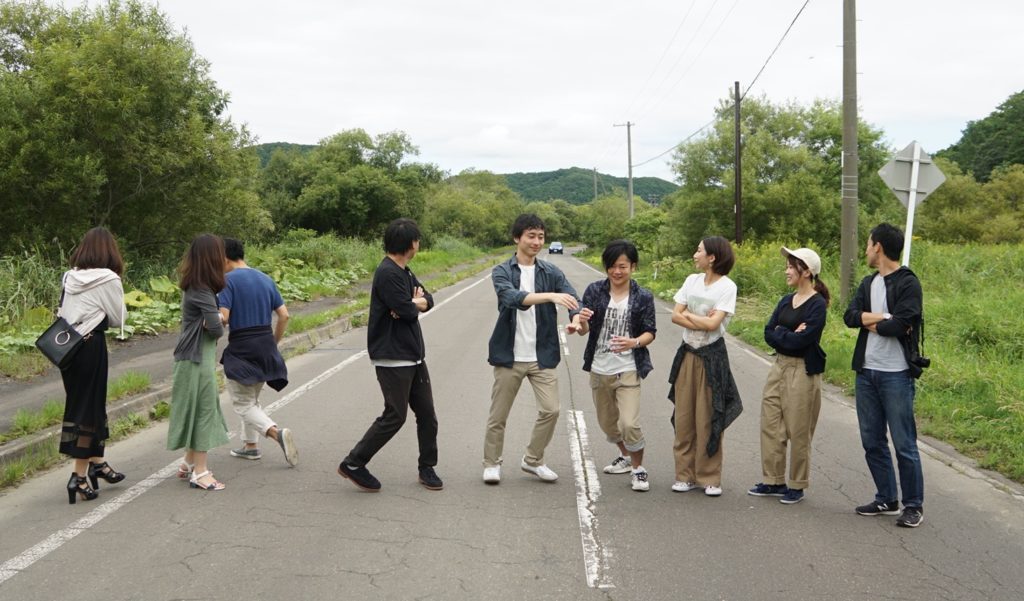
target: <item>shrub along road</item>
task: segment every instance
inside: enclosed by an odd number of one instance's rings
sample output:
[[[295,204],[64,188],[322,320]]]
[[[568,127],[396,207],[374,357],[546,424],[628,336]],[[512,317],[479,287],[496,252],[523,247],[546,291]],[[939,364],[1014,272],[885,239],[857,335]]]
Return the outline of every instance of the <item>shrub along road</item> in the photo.
[[[0,598],[51,599],[74,583],[76,599],[266,598],[609,599],[1019,599],[1024,597],[1024,503],[974,471],[950,467],[953,457],[925,454],[925,523],[916,530],[896,528],[893,517],[861,517],[852,509],[873,496],[849,399],[829,389],[815,438],[811,484],[805,502],[792,506],[744,494],[759,479],[758,405],[768,365],[764,356],[732,340],[729,351],[746,410],[725,434],[724,496],[670,492],[673,474],[666,377],[679,337],[662,304],[657,318],[662,332],[651,348],[656,371],[643,383],[643,416],[652,486],[647,494],[630,491],[628,476],[599,473],[615,454],[598,429],[585,373],[580,369],[584,338],[569,338],[559,370],[562,415],[545,460],[561,477],[545,484],[517,469],[535,412],[528,386],[522,391],[509,420],[501,485],[482,484],[480,454],[493,374],[486,364],[486,343],[496,315],[493,292],[485,272],[435,294],[438,306],[422,321],[440,425],[440,465],[446,489],[432,493],[417,484],[414,425],[410,422],[369,466],[384,484],[380,494],[363,493],[334,473],[338,461],[360,437],[382,406],[374,374],[364,355],[365,329],[353,330],[289,361],[292,384],[280,395],[264,393],[278,421],[294,430],[300,451],[300,464],[291,470],[271,444],[260,462],[231,459],[227,446],[211,452],[211,466],[228,489],[214,493],[191,490],[172,474],[176,453],[164,450],[165,422],[109,448],[110,462],[129,475],[124,484],[103,486],[99,500],[68,506],[63,491],[66,467],[41,476],[0,497]],[[601,275],[568,256],[555,258],[579,290]],[[102,567],[82,557],[102,557]],[[236,427],[225,396],[225,412]]]

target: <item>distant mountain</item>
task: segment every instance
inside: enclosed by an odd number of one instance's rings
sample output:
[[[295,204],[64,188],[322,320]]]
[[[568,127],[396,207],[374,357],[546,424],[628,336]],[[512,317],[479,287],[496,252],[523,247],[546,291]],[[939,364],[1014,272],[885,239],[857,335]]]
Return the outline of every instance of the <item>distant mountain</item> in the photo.
[[[574,167],[548,172],[504,174],[510,188],[527,201],[562,199],[573,204],[582,204],[592,201],[594,197],[594,171],[586,169]],[[640,177],[633,180],[634,195],[639,197],[652,204],[656,204],[665,196],[673,192],[679,187],[675,184],[655,177]],[[628,186],[627,178],[597,173],[597,193],[602,196],[617,189],[626,190]]]
[[[271,156],[275,150],[296,150],[302,153],[306,153],[317,147],[314,145],[309,145],[280,142],[268,143],[255,145],[250,148],[255,150],[260,160],[261,167],[266,167],[269,161]]]

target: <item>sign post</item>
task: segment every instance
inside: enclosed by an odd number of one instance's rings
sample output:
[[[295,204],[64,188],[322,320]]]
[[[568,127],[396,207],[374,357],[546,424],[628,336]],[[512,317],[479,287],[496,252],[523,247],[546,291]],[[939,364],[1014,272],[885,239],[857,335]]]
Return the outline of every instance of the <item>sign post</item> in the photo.
[[[905,243],[901,265],[908,266],[909,264],[915,212],[918,205],[945,181],[945,176],[933,162],[930,156],[922,150],[919,142],[914,141],[878,171],[879,175],[907,209],[907,220],[905,232]]]

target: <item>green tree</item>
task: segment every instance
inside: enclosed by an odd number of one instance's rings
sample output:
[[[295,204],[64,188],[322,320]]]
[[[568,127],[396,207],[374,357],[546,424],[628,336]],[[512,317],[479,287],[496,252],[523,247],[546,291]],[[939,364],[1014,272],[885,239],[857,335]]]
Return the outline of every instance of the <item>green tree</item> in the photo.
[[[963,169],[982,181],[988,181],[992,175],[993,170],[1001,166],[1024,163],[1024,90],[1012,95],[985,118],[968,123],[958,142],[937,154],[955,162]]]
[[[518,195],[509,188],[504,177],[485,171],[466,170],[433,187],[428,197],[424,220],[424,228],[434,235],[447,234],[464,238],[480,246],[501,246],[512,243],[510,228],[516,217],[525,210],[524,204]]]
[[[743,239],[787,239],[818,242],[826,246],[838,245],[840,221],[841,142],[841,112],[837,102],[819,101],[805,107],[794,104],[775,105],[764,99],[747,98],[742,105],[741,126],[743,149]],[[730,237],[734,230],[734,186],[733,109],[729,100],[721,100],[713,128],[706,136],[680,146],[674,154],[674,169],[683,187],[665,200],[666,222],[673,236],[664,243],[668,252],[689,254],[702,236],[715,234]],[[887,159],[888,150],[881,141],[882,132],[863,123],[859,127],[860,210],[867,222],[879,216],[899,215],[899,206],[878,177],[876,172]]]
[[[273,227],[255,192],[258,161],[250,150],[250,135],[223,115],[228,99],[209,76],[209,64],[197,55],[187,35],[176,32],[163,13],[140,2],[111,0],[102,5],[71,10],[34,3],[3,2],[0,6],[0,208],[8,218],[8,232],[0,243],[0,252],[55,239],[67,248],[90,226],[103,225],[113,229],[129,252],[147,256],[178,256],[183,243],[201,230],[252,236]]]

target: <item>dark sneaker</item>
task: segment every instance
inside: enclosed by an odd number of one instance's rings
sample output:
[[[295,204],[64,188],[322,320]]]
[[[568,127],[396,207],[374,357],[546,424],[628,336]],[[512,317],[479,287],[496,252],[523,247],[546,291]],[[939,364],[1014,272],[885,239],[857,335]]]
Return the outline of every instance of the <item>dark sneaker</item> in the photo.
[[[881,503],[874,501],[864,505],[856,507],[856,514],[867,516],[890,515],[898,515],[900,514],[898,501],[894,500],[885,503]]]
[[[748,491],[748,495],[757,496],[774,496],[781,497],[785,495],[788,490],[786,484],[770,485],[771,484],[758,483]]]
[[[804,493],[802,489],[798,489],[788,488],[780,500],[780,503],[785,504],[796,504],[803,500],[804,496]]]
[[[923,509],[916,507],[905,507],[902,514],[896,521],[896,525],[901,527],[914,528],[920,526],[923,521]]]
[[[364,467],[356,467],[341,463],[338,468],[338,474],[344,478],[351,480],[357,487],[369,492],[378,492],[381,487],[380,481],[375,477]]]
[[[443,483],[439,476],[436,473],[433,467],[429,466],[419,466],[419,482],[426,488],[430,490],[443,490]]]
[[[246,448],[244,446],[238,449],[234,449],[230,450],[230,455],[234,457],[250,460],[261,460],[262,454],[259,448]]]

